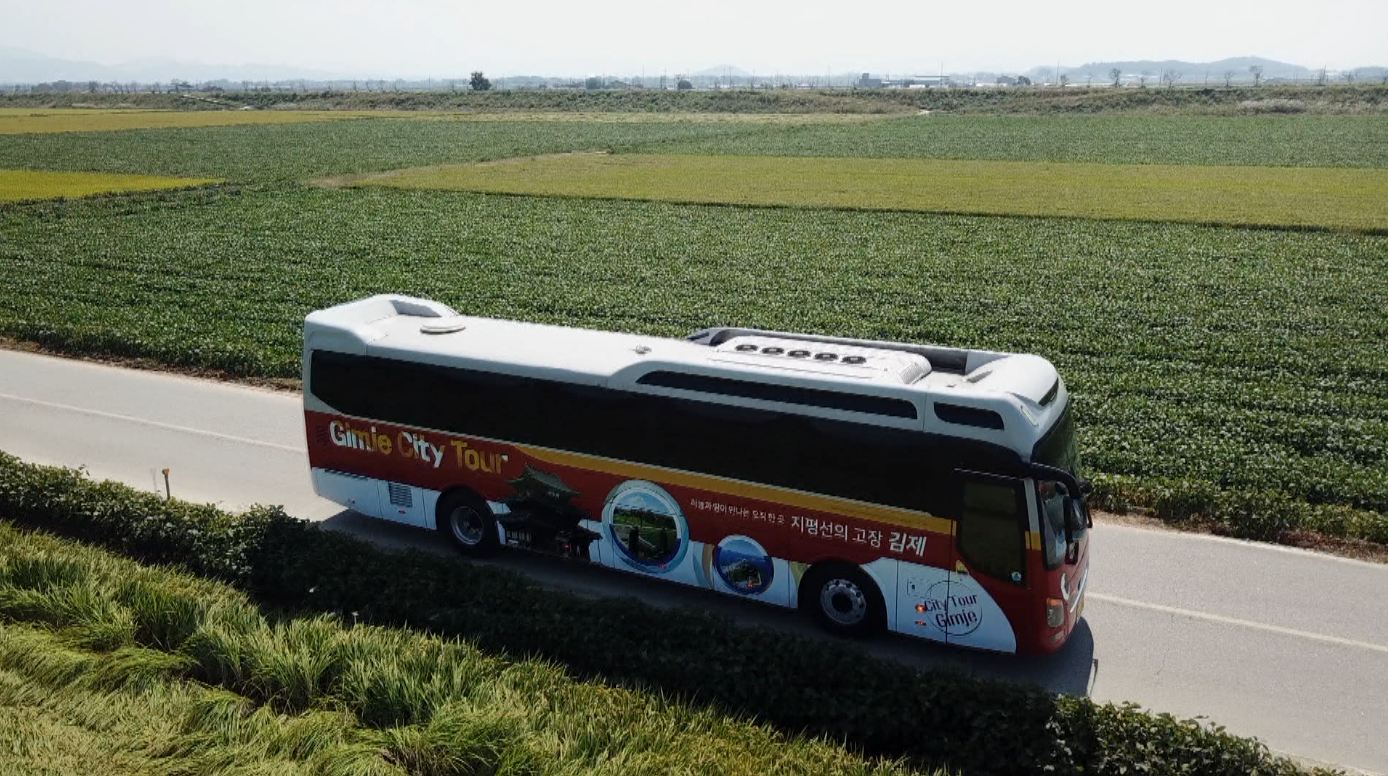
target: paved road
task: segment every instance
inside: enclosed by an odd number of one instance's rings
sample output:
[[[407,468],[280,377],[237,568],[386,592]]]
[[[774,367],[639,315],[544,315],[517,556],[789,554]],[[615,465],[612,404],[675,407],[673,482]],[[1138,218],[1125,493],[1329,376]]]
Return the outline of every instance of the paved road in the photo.
[[[1093,531],[1090,592],[1083,623],[1061,655],[1034,659],[972,654],[893,636],[863,646],[874,654],[915,665],[952,665],[968,671],[1034,682],[1053,690],[1089,694],[1100,701],[1134,701],[1152,709],[1187,716],[1203,715],[1239,734],[1256,735],[1277,750],[1358,769],[1388,771],[1388,567],[1308,552],[1100,522]],[[162,492],[161,468],[168,467],[174,496],[239,509],[254,503],[283,504],[289,512],[389,545],[447,551],[431,533],[369,521],[315,497],[309,486],[298,400],[291,394],[0,350],[0,448],[34,462],[87,467],[92,475]],[[740,621],[760,624],[827,639],[793,613],[672,586],[630,585],[631,578],[610,571],[513,552],[493,562],[527,573],[545,584],[594,595],[635,595],[656,605],[697,605]]]

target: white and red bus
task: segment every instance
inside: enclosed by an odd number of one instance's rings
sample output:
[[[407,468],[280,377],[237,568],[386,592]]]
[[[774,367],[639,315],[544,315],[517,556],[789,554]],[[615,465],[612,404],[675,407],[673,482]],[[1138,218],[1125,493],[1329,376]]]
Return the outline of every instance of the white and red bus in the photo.
[[[946,643],[1005,652],[1048,652],[1061,647],[1081,615],[1087,578],[1087,515],[1068,393],[1052,364],[1037,356],[727,328],[703,330],[681,340],[463,316],[437,302],[398,296],[376,296],[312,313],[306,318],[303,375],[306,433],[315,492],[364,515],[443,532],[466,554],[486,554],[506,545],[557,553],[636,574],[808,611],[835,632],[863,633],[884,629]]]

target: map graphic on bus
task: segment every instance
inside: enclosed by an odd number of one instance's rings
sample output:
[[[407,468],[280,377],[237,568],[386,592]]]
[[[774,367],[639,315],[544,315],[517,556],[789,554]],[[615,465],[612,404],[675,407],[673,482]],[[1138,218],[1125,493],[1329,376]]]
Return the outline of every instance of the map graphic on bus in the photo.
[[[734,591],[745,594],[756,594],[766,591],[773,581],[774,567],[772,560],[762,546],[753,540],[743,536],[732,536],[724,539],[715,549],[713,562],[721,579]]]

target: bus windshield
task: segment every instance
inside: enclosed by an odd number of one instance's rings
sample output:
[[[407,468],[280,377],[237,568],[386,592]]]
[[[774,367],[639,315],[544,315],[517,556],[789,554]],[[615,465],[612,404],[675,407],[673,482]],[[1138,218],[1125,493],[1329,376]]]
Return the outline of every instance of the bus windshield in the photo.
[[[1037,444],[1033,452],[1033,462],[1065,470],[1079,478],[1079,456],[1076,435],[1076,429],[1071,406],[1067,406],[1055,424]]]
[[[1069,494],[1061,482],[1042,481],[1037,483],[1037,499],[1040,513],[1046,564],[1049,569],[1058,566],[1064,558],[1068,540],[1076,540],[1083,536],[1085,529],[1083,524],[1073,536],[1067,537],[1064,524],[1067,498],[1082,498],[1082,494]],[[1079,478],[1079,458],[1075,424],[1071,407],[1067,406],[1050,430],[1035,447],[1032,459],[1037,463],[1064,470]]]

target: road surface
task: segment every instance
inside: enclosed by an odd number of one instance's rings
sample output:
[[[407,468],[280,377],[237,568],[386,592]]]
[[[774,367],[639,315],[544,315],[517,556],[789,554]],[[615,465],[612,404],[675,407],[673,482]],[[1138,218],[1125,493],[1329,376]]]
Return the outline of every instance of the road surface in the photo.
[[[886,637],[862,647],[874,654],[918,666],[952,665],[975,673],[1034,682],[1055,691],[1089,694],[1098,701],[1133,701],[1153,710],[1208,718],[1239,734],[1257,736],[1274,749],[1314,761],[1388,773],[1388,567],[1304,551],[1102,522],[1095,526],[1091,547],[1091,583],[1084,621],[1060,655],[1031,659],[967,653],[901,637]],[[161,492],[166,466],[174,496],[239,510],[253,503],[283,504],[287,511],[389,546],[447,551],[432,533],[363,519],[313,495],[309,484],[299,402],[294,394],[0,350],[0,448],[32,462],[86,467],[91,475]],[[551,585],[591,595],[633,595],[658,606],[690,605],[708,608],[740,621],[784,629],[812,638],[826,638],[794,613],[673,586],[634,585],[620,573],[513,552],[495,561]]]

